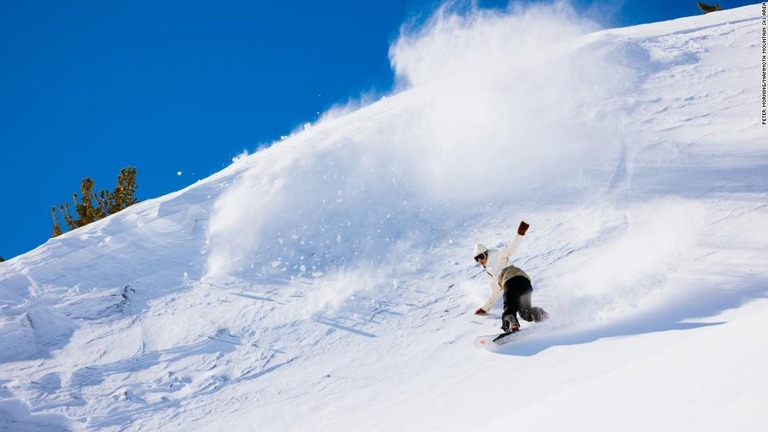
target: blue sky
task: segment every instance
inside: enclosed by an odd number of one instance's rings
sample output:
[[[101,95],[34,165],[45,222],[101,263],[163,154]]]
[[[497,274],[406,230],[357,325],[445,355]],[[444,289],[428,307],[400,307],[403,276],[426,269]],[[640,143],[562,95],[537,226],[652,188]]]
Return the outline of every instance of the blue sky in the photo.
[[[135,1],[99,0],[62,1],[4,0],[0,2],[0,182],[3,194],[0,216],[0,256],[8,259],[37,247],[51,237],[51,206],[69,201],[84,177],[94,178],[97,190],[112,188],[121,167],[137,167],[140,199],[145,200],[176,191],[227,166],[235,155],[275,141],[335,105],[365,94],[383,95],[390,92],[394,83],[388,57],[388,45],[397,38],[400,25],[409,18],[426,14],[437,2],[424,0],[204,1],[197,0]],[[575,9],[610,28],[700,14],[695,1],[575,1]],[[480,7],[504,7],[508,1],[478,1]],[[756,3],[747,1],[719,2],[727,8]]]

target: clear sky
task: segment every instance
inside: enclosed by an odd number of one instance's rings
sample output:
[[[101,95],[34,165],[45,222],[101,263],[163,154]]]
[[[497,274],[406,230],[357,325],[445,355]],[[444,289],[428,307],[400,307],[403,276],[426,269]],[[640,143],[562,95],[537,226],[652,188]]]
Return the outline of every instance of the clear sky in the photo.
[[[0,256],[8,259],[32,249],[48,240],[52,231],[51,206],[69,201],[84,177],[94,178],[97,190],[113,188],[120,168],[131,165],[137,167],[138,199],[145,200],[178,190],[221,170],[246,149],[249,153],[292,132],[301,124],[315,121],[327,108],[365,94],[386,95],[393,89],[393,78],[388,59],[388,45],[397,38],[400,25],[411,17],[422,16],[436,6],[433,0],[235,0],[227,1],[181,0],[0,0],[0,183],[3,192],[0,207]],[[619,1],[574,1],[575,9],[610,28],[701,14],[694,1],[627,0]],[[504,8],[509,1],[477,1],[481,7]],[[720,1],[725,9],[755,3],[751,1]]]

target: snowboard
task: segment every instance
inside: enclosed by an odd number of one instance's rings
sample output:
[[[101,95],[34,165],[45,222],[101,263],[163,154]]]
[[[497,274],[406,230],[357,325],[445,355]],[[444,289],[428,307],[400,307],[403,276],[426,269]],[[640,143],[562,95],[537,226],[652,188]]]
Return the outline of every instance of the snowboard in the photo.
[[[479,348],[493,349],[514,341],[518,339],[523,330],[520,330],[516,332],[507,332],[488,335],[480,336],[475,339],[474,345]]]

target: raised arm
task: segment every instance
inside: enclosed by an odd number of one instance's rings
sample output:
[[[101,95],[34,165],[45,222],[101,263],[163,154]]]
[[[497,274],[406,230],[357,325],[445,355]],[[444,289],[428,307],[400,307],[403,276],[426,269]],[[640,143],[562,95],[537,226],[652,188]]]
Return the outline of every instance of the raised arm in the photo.
[[[522,221],[521,222],[518,228],[517,234],[513,240],[502,248],[500,250],[500,256],[503,258],[507,258],[512,256],[517,250],[529,226],[526,222]]]

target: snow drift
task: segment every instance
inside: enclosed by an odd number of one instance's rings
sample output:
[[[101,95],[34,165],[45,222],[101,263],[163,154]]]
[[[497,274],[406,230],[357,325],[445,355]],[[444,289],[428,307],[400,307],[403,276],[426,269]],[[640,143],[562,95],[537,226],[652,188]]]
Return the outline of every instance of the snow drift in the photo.
[[[759,6],[649,25],[601,31],[563,5],[504,11],[441,9],[421,27],[407,27],[389,51],[402,91],[362,109],[336,109],[319,122],[179,192],[142,203],[109,218],[56,238],[35,250],[0,265],[0,430],[467,430],[505,425],[542,430],[760,430],[768,421],[761,382],[768,380],[765,357],[768,257],[765,127],[759,125]],[[474,242],[492,245],[508,241],[521,218],[532,226],[514,262],[534,277],[534,301],[553,315],[548,323],[523,329],[531,334],[496,355],[472,348],[473,337],[497,329],[498,311],[485,318],[470,314],[486,295],[486,280],[470,259]]]

